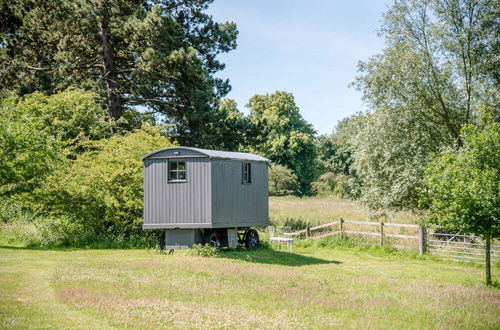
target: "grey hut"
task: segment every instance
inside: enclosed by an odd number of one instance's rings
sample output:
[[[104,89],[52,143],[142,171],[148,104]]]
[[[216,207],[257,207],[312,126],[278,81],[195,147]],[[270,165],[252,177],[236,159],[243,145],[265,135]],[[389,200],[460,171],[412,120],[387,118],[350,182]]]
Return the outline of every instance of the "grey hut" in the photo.
[[[232,246],[242,243],[251,249],[259,245],[259,238],[257,233],[251,226],[268,226],[268,165],[270,161],[263,157],[248,153],[220,151],[186,147],[170,147],[157,150],[143,156],[144,168],[144,229],[163,229],[164,233],[160,240],[160,247],[167,249],[189,248],[196,243],[207,243],[215,247]]]

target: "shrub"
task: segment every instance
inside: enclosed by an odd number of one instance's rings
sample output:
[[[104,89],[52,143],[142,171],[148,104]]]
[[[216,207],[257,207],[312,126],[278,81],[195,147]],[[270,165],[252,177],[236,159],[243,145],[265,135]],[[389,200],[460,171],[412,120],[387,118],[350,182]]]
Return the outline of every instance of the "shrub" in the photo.
[[[143,164],[139,157],[157,148],[173,146],[168,137],[161,136],[161,127],[145,127],[123,135],[116,135],[110,138],[97,141],[85,141],[85,152],[80,155],[67,167],[57,171],[47,179],[44,185],[29,195],[24,195],[24,199],[39,212],[44,215],[69,217],[75,222],[82,233],[94,233],[103,236],[111,235],[127,237],[134,234],[144,233],[141,228],[143,203]]]
[[[194,244],[192,250],[191,249],[191,254],[195,256],[208,257],[216,257],[220,256],[220,252],[216,248],[211,246],[207,244]]]
[[[19,191],[29,191],[56,167],[64,157],[64,153],[60,141],[47,131],[45,124],[41,118],[18,107],[15,99],[8,98],[0,100],[0,194],[5,193],[11,193]]]
[[[297,192],[299,186],[298,182],[297,177],[290,169],[285,166],[279,165],[271,165],[269,169],[269,194],[272,196],[283,196],[292,194]]]
[[[321,175],[318,179],[312,183],[312,188],[313,192],[319,195],[335,195],[343,198],[347,198],[350,194],[349,183],[349,178],[347,175],[340,173],[334,174],[336,173],[328,172]]]
[[[304,229],[308,226],[311,226],[311,223],[302,219],[298,218],[289,218],[287,217],[282,225],[284,227],[289,227],[292,232],[295,231]]]

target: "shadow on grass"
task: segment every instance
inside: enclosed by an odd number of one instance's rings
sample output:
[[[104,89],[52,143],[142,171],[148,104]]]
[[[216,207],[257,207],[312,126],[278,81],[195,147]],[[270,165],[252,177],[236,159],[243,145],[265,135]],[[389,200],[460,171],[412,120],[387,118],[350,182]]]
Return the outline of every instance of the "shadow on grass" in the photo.
[[[44,251],[50,251],[69,252],[79,250],[86,250],[85,248],[65,247],[40,247],[36,246],[32,247],[28,246],[18,246],[4,245],[0,245],[0,249],[17,250],[23,250]]]
[[[245,261],[253,263],[270,264],[290,266],[300,266],[322,264],[340,264],[340,261],[320,259],[318,258],[292,253],[290,253],[264,248],[252,251],[233,251],[220,253],[222,258],[232,259]]]

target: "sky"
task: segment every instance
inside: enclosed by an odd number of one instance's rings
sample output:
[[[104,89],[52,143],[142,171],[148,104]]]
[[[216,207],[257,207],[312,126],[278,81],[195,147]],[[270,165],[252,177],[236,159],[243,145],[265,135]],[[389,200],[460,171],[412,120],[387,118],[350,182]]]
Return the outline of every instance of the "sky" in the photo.
[[[236,100],[241,111],[248,114],[248,109],[244,107],[252,95],[271,93],[278,90],[292,92],[303,117],[314,126],[319,134],[330,134],[339,120],[366,108],[361,99],[361,93],[348,85],[353,81],[357,74],[357,65],[360,60],[365,60],[381,51],[384,45],[383,40],[377,36],[383,13],[393,1],[389,0],[235,0],[215,0],[207,11],[219,22],[232,21],[236,23],[239,31],[237,48],[218,57],[227,67],[216,75],[223,78],[229,78],[233,90],[226,96]]]

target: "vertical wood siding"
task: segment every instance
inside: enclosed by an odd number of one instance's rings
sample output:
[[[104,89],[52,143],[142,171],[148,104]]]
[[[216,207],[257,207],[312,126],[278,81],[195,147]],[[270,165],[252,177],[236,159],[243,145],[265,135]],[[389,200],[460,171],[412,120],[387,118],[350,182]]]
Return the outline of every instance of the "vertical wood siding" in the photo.
[[[251,162],[251,184],[242,184],[242,161],[224,160],[218,160],[212,159],[212,219],[214,227],[225,227],[250,226],[268,225],[268,164],[261,162]]]
[[[144,225],[158,225],[165,224],[169,225],[182,224],[211,224],[211,189],[210,185],[211,181],[211,164],[209,158],[181,158],[186,161],[187,177],[187,182],[167,182],[167,167],[168,159],[155,159],[153,158],[144,160]],[[169,160],[175,160],[174,157]]]

